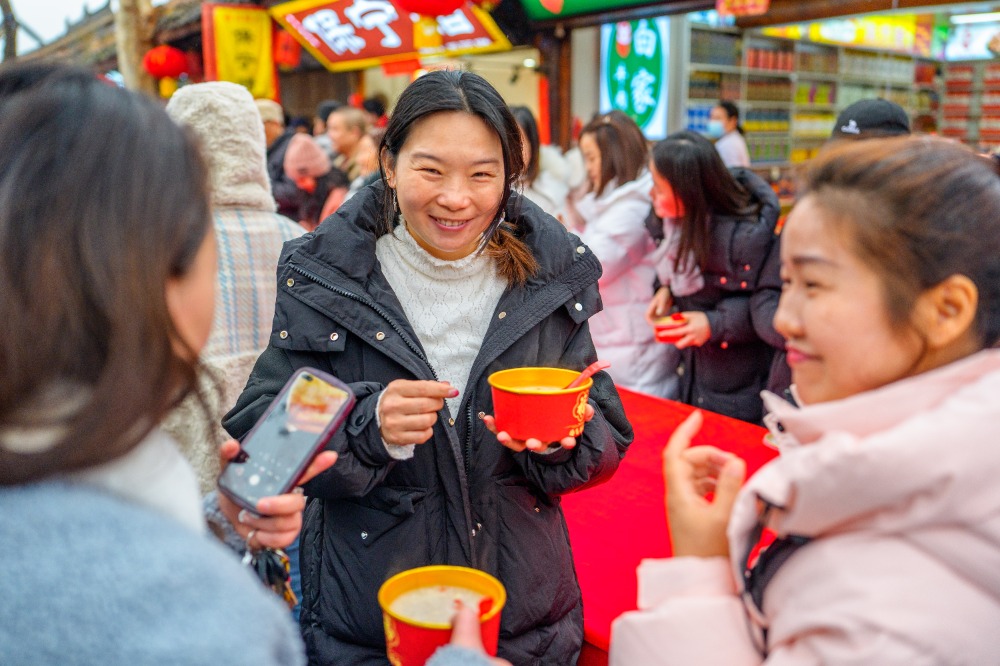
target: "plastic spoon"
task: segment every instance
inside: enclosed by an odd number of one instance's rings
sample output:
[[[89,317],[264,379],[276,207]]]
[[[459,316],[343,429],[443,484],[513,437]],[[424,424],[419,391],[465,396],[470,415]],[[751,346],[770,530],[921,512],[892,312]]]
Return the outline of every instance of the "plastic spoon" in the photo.
[[[596,373],[611,366],[611,362],[604,360],[598,360],[591,364],[586,368],[573,380],[564,388],[566,389],[575,388]]]

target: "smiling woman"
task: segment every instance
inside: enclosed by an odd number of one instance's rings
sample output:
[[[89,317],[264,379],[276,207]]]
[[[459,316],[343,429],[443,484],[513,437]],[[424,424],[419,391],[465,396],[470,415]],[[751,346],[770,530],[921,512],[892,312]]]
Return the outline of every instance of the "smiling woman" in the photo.
[[[435,71],[416,80],[400,96],[379,150],[382,181],[359,191],[314,233],[288,245],[281,265],[274,331],[243,395],[224,423],[232,435],[244,435],[294,370],[306,365],[325,369],[351,385],[358,399],[347,429],[330,440],[342,462],[306,488],[312,500],[302,540],[303,629],[315,663],[386,663],[385,638],[376,590],[390,575],[434,563],[478,568],[501,579],[509,594],[502,618],[499,654],[514,663],[575,664],[582,642],[582,605],[558,497],[612,475],[632,436],[610,376],[597,373],[585,411],[590,418],[580,435],[552,443],[529,437],[522,442],[494,429],[492,393],[486,378],[495,371],[524,366],[560,367],[579,371],[597,359],[587,321],[600,308],[598,259],[560,224],[511,190],[524,170],[519,128],[500,95],[480,76],[465,72]]]
[[[504,165],[502,147],[498,137],[480,117],[457,111],[440,113],[416,123],[404,148],[394,160],[387,153],[384,167],[388,186],[398,191],[398,205],[408,230],[420,246],[430,254],[440,259],[459,259],[470,255],[480,246],[483,235],[494,219],[504,190]],[[462,136],[465,140],[457,146],[449,147],[449,136]]]

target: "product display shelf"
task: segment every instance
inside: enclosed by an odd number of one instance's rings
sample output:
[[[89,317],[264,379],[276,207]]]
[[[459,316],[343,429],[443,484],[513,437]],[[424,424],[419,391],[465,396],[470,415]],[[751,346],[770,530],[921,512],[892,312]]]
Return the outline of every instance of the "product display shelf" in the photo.
[[[712,28],[692,24],[690,38],[690,74],[686,108],[688,128],[699,132],[706,129],[710,110],[719,99],[730,99],[739,106],[753,165],[766,169],[804,161],[814,156],[830,134],[838,113],[849,104],[864,98],[881,97],[897,102],[913,117],[923,115],[937,118],[941,93],[935,62],[878,50],[839,46],[767,36],[757,32]],[[998,73],[996,107],[1000,121],[1000,77]],[[998,122],[996,132],[1000,141],[1000,126]]]
[[[944,136],[959,140],[983,151],[994,151],[1000,148],[1000,64],[992,61],[948,62],[944,67],[944,93],[941,109],[940,133]]]

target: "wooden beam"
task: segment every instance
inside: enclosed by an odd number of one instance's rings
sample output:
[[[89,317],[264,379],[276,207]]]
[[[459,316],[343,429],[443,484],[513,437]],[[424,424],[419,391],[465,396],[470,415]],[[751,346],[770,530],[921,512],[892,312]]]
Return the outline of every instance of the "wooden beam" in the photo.
[[[769,11],[765,15],[739,18],[736,25],[740,28],[750,28],[789,23],[798,23],[825,19],[835,17],[895,10],[916,9],[924,7],[952,4],[967,4],[960,1],[951,2],[939,0],[832,0],[807,2],[800,0],[771,0]]]

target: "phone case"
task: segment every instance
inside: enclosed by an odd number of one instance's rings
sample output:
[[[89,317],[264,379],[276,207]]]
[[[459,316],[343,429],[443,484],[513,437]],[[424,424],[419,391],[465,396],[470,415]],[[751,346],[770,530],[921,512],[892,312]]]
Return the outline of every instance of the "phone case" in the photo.
[[[356,400],[348,385],[326,373],[312,368],[301,368],[294,373],[243,440],[240,454],[226,466],[218,480],[219,489],[238,505],[250,511],[255,511],[259,498],[287,493],[292,489],[313,458],[326,444],[346,419]]]

